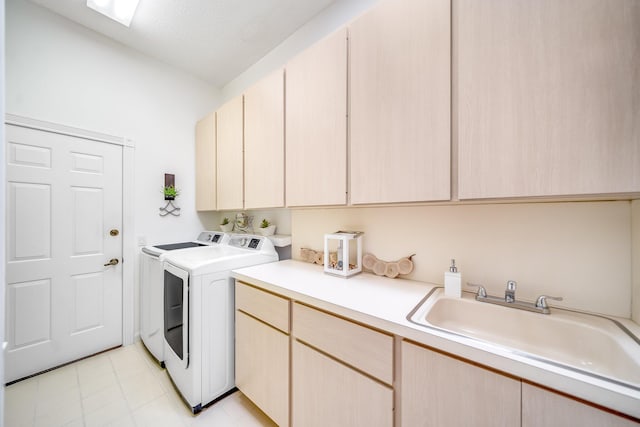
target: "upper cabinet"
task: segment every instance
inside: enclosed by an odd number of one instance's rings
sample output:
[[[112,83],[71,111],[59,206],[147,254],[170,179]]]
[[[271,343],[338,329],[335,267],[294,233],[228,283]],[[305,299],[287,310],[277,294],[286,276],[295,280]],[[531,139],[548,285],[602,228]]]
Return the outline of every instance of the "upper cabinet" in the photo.
[[[346,30],[340,30],[306,50],[286,65],[286,201],[288,206],[345,205],[347,201],[347,47]]]
[[[216,115],[214,111],[196,123],[196,145],[195,149],[196,161],[196,209],[199,211],[216,210]]]
[[[603,1],[599,0],[569,0],[493,1],[459,0],[455,9],[454,26],[457,37],[457,59],[459,182],[459,199],[577,195],[640,192],[640,73],[640,46],[638,35],[640,24],[640,3],[636,0]]]
[[[225,104],[217,110],[217,210],[243,209],[243,106],[243,96],[238,96]]]
[[[196,128],[196,162],[197,210],[227,210],[284,207],[284,75],[282,69],[254,84],[243,96],[239,96],[227,102],[216,111],[198,122]]]
[[[450,200],[450,138],[451,12],[449,0],[383,0],[370,11],[349,25],[350,87],[350,198],[352,204]]]
[[[284,207],[284,79],[283,70],[281,69],[263,79],[244,93],[244,145],[245,149],[244,160],[244,205],[246,209]]]

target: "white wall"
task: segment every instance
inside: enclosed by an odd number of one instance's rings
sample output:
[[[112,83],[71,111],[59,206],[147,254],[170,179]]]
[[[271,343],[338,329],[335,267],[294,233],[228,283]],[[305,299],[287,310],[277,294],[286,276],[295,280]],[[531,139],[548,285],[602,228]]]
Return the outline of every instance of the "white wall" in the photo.
[[[380,0],[338,0],[297,30],[282,43],[222,88],[222,94],[225,101],[239,94],[263,77],[279,67],[283,67],[287,62],[303,50],[349,22],[364,12]]]
[[[4,343],[5,321],[5,289],[6,285],[5,272],[5,243],[0,246],[0,344]],[[0,35],[0,117],[4,117],[5,113],[5,35],[3,30]],[[3,425],[4,419],[4,351],[0,351],[0,427]],[[0,134],[0,182],[6,183],[5,158],[5,131],[3,125]],[[6,211],[5,200],[4,196],[0,198],[0,236],[6,236],[5,229],[5,215]],[[5,23],[5,0],[0,0],[0,22]]]
[[[146,236],[150,243],[190,238],[202,228],[195,211],[194,136],[196,122],[219,102],[219,90],[182,72],[125,47],[79,25],[23,0],[8,0],[7,8],[7,112],[132,139],[136,146],[136,234]],[[183,190],[177,203],[184,207],[180,218],[159,218],[158,209],[163,202],[161,191],[164,172],[175,173],[177,186]]]
[[[556,304],[584,310],[629,318],[631,314],[631,203],[627,201],[615,202],[535,203],[357,208],[293,210],[292,215],[292,258],[300,259],[300,247],[322,250],[324,234],[343,229],[364,231],[363,244],[365,250],[386,261],[392,261],[415,253],[415,271],[408,277],[442,285],[451,258],[455,258],[464,282],[484,284],[491,295],[503,295],[507,279],[518,281],[517,298],[531,301],[541,294],[564,297],[564,301]]]
[[[640,199],[632,201],[632,247],[631,251],[632,263],[632,317],[635,322],[640,324]]]
[[[149,244],[191,239],[204,227],[201,219],[208,215],[198,215],[195,210],[195,122],[220,102],[219,90],[178,70],[123,46],[34,4],[21,0],[7,0],[6,9],[6,112],[32,118],[129,138],[135,143],[135,180],[126,184],[135,186],[135,236],[144,236]],[[183,208],[180,217],[159,217],[158,210],[164,203],[161,191],[164,181],[164,173],[175,173],[177,186],[183,191],[176,203]]]

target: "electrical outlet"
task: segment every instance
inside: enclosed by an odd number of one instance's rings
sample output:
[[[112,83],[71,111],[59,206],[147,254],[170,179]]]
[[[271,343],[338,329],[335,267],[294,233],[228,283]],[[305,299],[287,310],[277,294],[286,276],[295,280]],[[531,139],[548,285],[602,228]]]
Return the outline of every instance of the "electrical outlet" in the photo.
[[[138,236],[138,246],[143,246],[147,245],[146,238],[145,236]]]

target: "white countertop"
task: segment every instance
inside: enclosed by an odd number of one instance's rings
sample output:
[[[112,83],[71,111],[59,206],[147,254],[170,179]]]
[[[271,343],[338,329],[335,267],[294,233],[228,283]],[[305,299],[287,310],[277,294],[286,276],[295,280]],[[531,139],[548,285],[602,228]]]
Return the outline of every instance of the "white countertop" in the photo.
[[[231,276],[277,294],[317,307],[371,326],[441,350],[515,376],[583,399],[640,419],[640,391],[574,371],[518,355],[503,347],[417,325],[407,320],[406,315],[437,285],[402,279],[391,279],[364,273],[346,279],[324,274],[322,266],[291,260],[234,270]]]

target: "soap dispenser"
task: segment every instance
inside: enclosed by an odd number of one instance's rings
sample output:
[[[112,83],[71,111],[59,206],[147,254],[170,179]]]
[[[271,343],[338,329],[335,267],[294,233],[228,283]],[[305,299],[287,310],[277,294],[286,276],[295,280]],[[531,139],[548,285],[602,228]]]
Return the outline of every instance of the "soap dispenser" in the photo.
[[[459,273],[455,264],[455,259],[451,259],[451,265],[448,272],[445,272],[444,284],[445,292],[445,296],[452,297],[461,298],[461,273]]]

